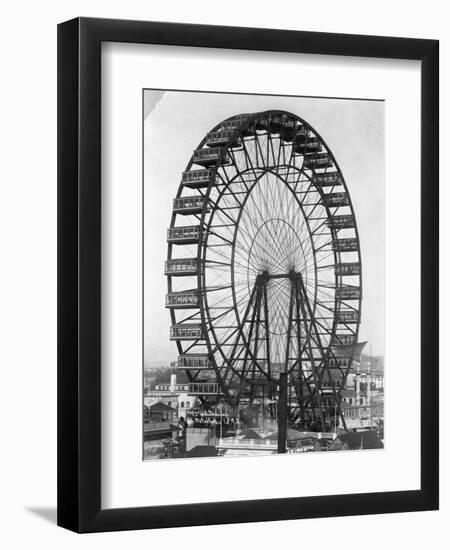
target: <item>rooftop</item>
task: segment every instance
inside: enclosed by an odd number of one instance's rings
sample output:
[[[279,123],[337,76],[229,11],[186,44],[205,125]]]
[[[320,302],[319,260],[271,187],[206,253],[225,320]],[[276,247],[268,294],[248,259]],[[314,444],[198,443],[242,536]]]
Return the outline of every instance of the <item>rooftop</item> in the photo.
[[[166,412],[170,411],[172,412],[176,412],[176,410],[166,404],[162,402],[157,402],[149,407],[150,412]]]
[[[194,447],[189,451],[187,451],[186,456],[190,458],[199,457],[210,457],[217,456],[217,451],[216,447],[212,446],[204,445],[199,445]]]
[[[379,449],[384,447],[382,441],[379,439],[374,431],[364,431],[362,432],[352,432],[344,433],[339,436],[342,442],[343,443],[348,445],[350,449]]]

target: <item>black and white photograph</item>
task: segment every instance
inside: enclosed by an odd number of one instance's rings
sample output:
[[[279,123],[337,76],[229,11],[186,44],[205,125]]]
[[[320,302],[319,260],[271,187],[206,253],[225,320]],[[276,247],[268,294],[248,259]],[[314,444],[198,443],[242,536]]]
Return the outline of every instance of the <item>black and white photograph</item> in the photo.
[[[143,89],[143,419],[143,459],[258,456],[284,453],[363,451],[384,448],[385,312],[385,183],[384,100],[262,95],[197,91]]]
[[[406,550],[422,550],[433,541],[447,540],[450,520],[450,400],[444,395],[450,384],[446,345],[450,331],[450,186],[446,182],[450,130],[450,35],[444,2],[407,3],[379,0],[374,10],[358,0],[320,2],[171,0],[164,2],[85,0],[4,4],[1,104],[4,141],[2,164],[2,376],[1,548],[29,550],[45,540],[46,550],[139,549],[143,547],[193,550],[209,544],[216,550],[276,550],[282,546],[388,549],[399,540]]]

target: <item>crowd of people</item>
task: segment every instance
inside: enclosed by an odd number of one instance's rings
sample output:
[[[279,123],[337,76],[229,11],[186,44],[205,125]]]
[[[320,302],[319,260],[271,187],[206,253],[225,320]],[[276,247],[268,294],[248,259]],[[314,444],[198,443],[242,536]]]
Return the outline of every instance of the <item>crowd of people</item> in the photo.
[[[238,423],[238,419],[226,413],[221,413],[220,411],[210,410],[190,409],[187,414],[185,423],[187,428],[193,427],[196,428],[216,428],[217,433],[221,432],[223,434],[230,431],[234,432],[237,428]]]

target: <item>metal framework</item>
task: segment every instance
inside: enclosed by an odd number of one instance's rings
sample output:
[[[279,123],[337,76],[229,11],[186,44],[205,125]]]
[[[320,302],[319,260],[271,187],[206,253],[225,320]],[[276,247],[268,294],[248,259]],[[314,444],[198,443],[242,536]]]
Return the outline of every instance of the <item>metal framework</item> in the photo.
[[[333,155],[319,134],[306,122],[293,114],[281,110],[233,116],[214,127],[196,148],[181,178],[168,231],[168,254],[165,269],[168,282],[167,306],[171,315],[171,339],[175,341],[179,352],[179,367],[187,372],[194,393],[204,401],[226,402],[233,407],[254,402],[263,395],[273,402],[278,400],[280,373],[286,373],[288,378],[289,414],[304,426],[314,425],[325,432],[340,417],[345,427],[341,406],[341,392],[352,364],[361,349],[358,339],[362,295],[360,246],[355,214],[344,178]]]

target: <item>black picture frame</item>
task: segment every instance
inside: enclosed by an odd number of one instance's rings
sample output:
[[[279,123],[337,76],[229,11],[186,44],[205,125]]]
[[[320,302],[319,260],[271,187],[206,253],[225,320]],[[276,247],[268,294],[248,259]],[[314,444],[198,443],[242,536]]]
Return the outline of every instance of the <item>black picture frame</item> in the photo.
[[[414,39],[152,22],[78,18],[62,23],[58,27],[58,525],[77,532],[90,532],[263,521],[431,510],[438,509],[439,433],[438,410],[438,238],[439,84],[438,80],[439,44],[437,40]],[[101,140],[101,45],[103,41],[367,57],[416,60],[421,62],[421,423],[421,490],[259,500],[113,509],[101,510]]]

